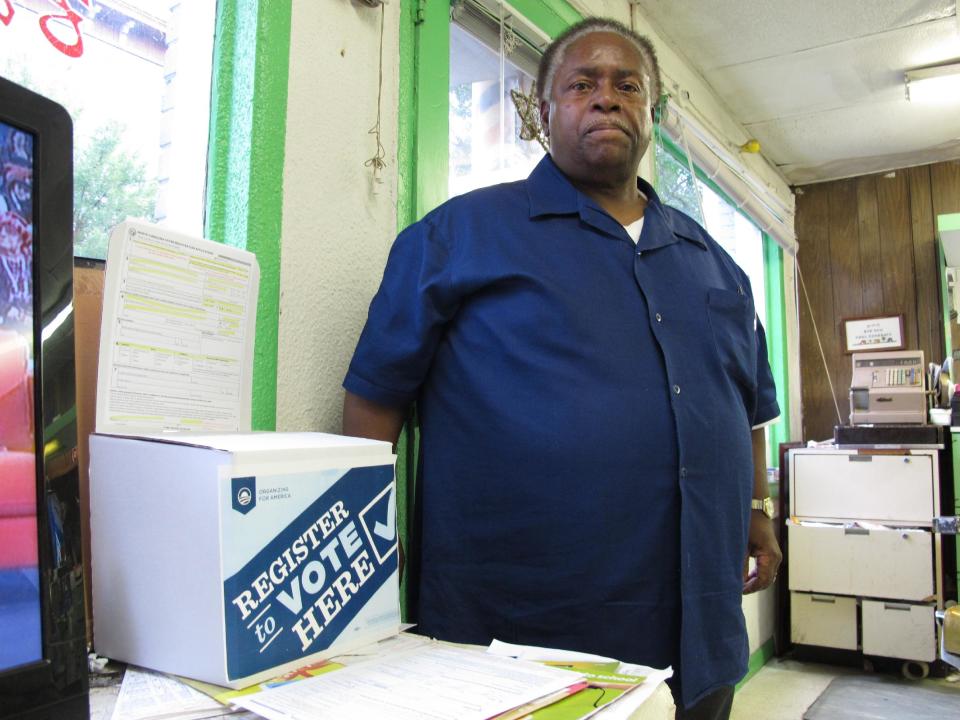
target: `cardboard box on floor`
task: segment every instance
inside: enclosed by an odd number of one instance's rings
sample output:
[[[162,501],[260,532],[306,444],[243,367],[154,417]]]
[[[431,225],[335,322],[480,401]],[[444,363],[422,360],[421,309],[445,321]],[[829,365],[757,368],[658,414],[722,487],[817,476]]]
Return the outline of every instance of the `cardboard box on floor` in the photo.
[[[318,433],[247,433],[204,435],[180,433],[173,435],[135,437],[94,434],[91,438],[91,511],[95,647],[99,655],[236,689],[272,677],[306,662],[341,653],[399,632],[397,544],[393,462],[390,444]]]

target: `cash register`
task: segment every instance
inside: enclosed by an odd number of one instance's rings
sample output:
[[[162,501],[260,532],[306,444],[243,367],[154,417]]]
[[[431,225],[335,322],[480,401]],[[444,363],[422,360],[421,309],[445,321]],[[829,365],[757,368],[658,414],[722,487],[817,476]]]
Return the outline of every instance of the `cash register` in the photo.
[[[927,413],[924,356],[921,350],[904,350],[883,352],[855,353],[852,357],[852,375],[850,391],[850,425],[885,424],[925,424]]]

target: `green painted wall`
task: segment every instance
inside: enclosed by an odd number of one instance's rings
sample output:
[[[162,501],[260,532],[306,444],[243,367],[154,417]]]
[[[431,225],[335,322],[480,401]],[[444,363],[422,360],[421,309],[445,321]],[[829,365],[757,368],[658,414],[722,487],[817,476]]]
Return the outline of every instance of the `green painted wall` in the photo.
[[[276,407],[280,280],[282,202],[291,11],[291,3],[262,0],[218,0],[211,98],[211,117],[208,161],[206,237],[256,253],[261,271],[253,377],[252,428],[269,431],[276,428]]]

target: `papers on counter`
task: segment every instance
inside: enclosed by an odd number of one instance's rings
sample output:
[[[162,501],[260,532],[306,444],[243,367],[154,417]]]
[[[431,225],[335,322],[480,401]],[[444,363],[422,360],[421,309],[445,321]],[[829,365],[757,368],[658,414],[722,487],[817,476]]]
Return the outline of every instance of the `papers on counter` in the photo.
[[[219,717],[237,712],[175,679],[163,674],[130,666],[126,669],[111,720],[196,720]]]
[[[515,645],[494,640],[486,652],[493,654],[546,663],[555,666],[562,665],[583,674],[588,687],[568,698],[563,699],[546,709],[533,715],[534,720],[584,720],[591,718],[598,720],[625,720],[641,707],[673,673],[671,668],[659,669],[617,661],[606,657],[543,647]]]
[[[582,679],[580,674],[523,661],[494,657],[471,650],[433,643],[380,656],[329,674],[234,700],[236,704],[271,720],[310,720],[321,717],[327,720],[354,720],[358,718],[390,718],[394,720],[484,720],[544,696],[558,692]]]
[[[487,650],[441,643],[413,634],[403,633],[329,661],[321,661],[243,690],[231,690],[129,667],[112,720],[196,720],[225,717],[246,710],[240,717],[261,717],[270,720],[343,720],[372,717],[396,720],[585,720],[626,720],[642,707],[672,673],[592,655],[538,647],[509,645],[495,640]]]
[[[601,663],[615,663],[620,662],[612,658],[580,652],[526,645],[519,645],[507,643],[494,639],[487,649],[487,653],[498,656],[531,661],[550,662],[578,662]]]

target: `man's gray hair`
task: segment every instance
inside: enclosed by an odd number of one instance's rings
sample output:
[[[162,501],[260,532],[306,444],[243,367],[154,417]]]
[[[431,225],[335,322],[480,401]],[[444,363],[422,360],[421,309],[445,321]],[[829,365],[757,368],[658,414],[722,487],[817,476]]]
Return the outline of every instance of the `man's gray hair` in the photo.
[[[540,100],[549,100],[556,72],[563,61],[566,51],[573,42],[589,34],[597,32],[606,32],[619,35],[634,45],[647,64],[651,82],[651,102],[655,104],[659,101],[661,90],[660,69],[655,49],[648,38],[635,32],[616,20],[608,18],[591,17],[574,24],[553,40],[544,52],[539,63],[537,77],[537,93]]]

